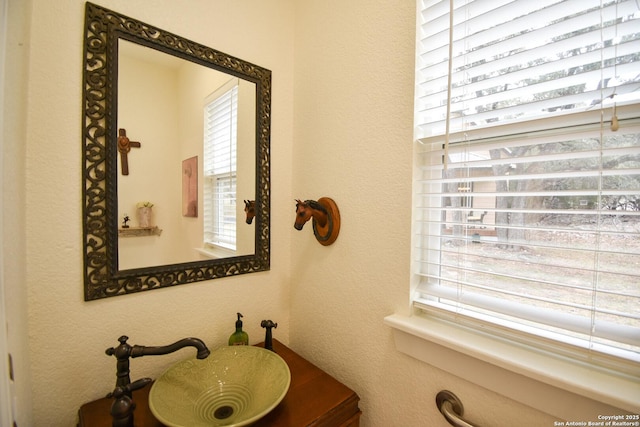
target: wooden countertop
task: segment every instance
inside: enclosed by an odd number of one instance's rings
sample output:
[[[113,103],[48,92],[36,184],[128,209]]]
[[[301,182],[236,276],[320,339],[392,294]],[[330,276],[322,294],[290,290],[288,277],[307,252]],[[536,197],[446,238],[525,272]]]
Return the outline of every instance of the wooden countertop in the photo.
[[[274,349],[288,364],[291,374],[291,382],[289,390],[283,400],[275,409],[251,426],[255,427],[300,427],[304,426],[327,427],[357,427],[359,423],[360,411],[358,407],[359,398],[356,393],[275,339],[273,345]],[[111,427],[110,409],[113,399],[103,398],[83,405],[79,411],[79,427]],[[148,405],[149,385],[134,392],[133,397],[136,407],[134,414],[134,427],[164,427],[152,414]]]

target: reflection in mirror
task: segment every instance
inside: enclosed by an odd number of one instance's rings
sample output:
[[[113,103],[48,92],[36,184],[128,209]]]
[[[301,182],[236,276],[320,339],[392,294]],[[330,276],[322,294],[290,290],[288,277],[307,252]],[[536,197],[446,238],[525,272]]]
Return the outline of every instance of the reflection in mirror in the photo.
[[[139,142],[140,147],[125,153],[129,174],[122,174],[123,154],[118,155],[118,210],[120,218],[130,217],[132,230],[140,226],[136,212],[139,202],[149,201],[153,203],[151,225],[162,230],[160,235],[151,233],[141,238],[129,238],[136,233],[120,233],[118,241],[119,270],[250,254],[254,252],[255,231],[253,226],[245,226],[244,199],[255,198],[255,84],[174,56],[120,39],[118,58],[118,129],[127,131],[129,139]]]
[[[85,28],[83,158],[85,301],[269,269],[270,123],[271,71],[87,2]],[[255,219],[251,225],[245,222],[244,200],[255,200]],[[152,205],[150,223],[136,214],[140,204]]]

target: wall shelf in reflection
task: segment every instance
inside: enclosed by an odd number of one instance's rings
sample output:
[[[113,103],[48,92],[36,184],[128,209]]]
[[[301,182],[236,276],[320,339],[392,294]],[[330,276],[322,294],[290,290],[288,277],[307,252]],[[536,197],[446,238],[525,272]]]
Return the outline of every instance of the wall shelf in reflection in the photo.
[[[137,227],[123,228],[119,228],[118,233],[119,237],[133,237],[150,236],[155,235],[160,236],[162,232],[162,229],[160,229],[156,226],[152,227]]]

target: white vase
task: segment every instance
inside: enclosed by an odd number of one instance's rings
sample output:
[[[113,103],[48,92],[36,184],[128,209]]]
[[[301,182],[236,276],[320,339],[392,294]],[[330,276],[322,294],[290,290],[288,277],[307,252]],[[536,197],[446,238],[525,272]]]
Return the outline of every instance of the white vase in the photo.
[[[137,212],[139,227],[151,227],[151,220],[152,208],[150,207],[142,207],[138,208]]]

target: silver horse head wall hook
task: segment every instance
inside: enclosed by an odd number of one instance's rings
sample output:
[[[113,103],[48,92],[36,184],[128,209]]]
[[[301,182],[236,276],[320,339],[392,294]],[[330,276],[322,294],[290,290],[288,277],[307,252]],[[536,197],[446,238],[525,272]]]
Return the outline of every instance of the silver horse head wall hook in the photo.
[[[331,245],[337,238],[340,230],[340,215],[339,210],[335,202],[331,198],[325,197],[316,200],[307,200],[303,201],[296,199],[296,214],[294,228],[301,231],[306,222],[312,218],[314,234],[319,243],[325,246]]]

